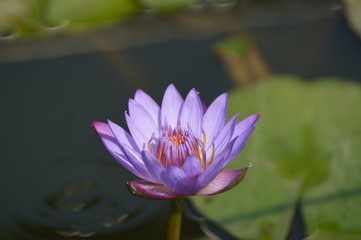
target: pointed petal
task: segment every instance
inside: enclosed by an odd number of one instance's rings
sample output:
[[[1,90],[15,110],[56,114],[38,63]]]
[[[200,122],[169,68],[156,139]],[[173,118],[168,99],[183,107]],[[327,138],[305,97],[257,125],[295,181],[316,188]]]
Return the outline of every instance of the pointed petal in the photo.
[[[129,115],[130,117],[137,126],[138,128],[148,140],[149,140],[154,133],[154,137],[158,137],[159,133],[158,127],[151,116],[146,109],[133,99],[129,99]]]
[[[128,127],[130,132],[138,147],[141,151],[148,143],[149,139],[146,138],[144,134],[139,128],[138,126],[130,116],[126,113],[125,112],[125,116]]]
[[[250,135],[253,131],[255,129],[255,125],[244,132],[243,133],[242,135],[236,138],[235,139],[234,146],[233,144],[232,150],[228,157],[226,161],[224,161],[223,166],[224,167],[230,162],[238,155],[245,145]]]
[[[179,196],[164,186],[163,185],[150,182],[143,180],[136,180],[131,182],[127,182],[126,185],[131,193],[139,197],[147,199],[158,200],[173,198]]]
[[[256,115],[252,115],[242,120],[236,125],[234,133],[232,138],[234,138],[242,134],[255,124],[255,122],[259,119],[260,115],[258,114],[254,114]]]
[[[128,160],[134,167],[138,172],[137,176],[143,179],[149,180],[150,181],[154,181],[153,175],[152,177],[149,172],[141,158],[140,154],[136,152],[132,149],[126,146],[123,146],[123,149],[124,153]]]
[[[186,127],[190,127],[190,128],[195,136],[199,138],[202,136],[202,130],[203,112],[204,114],[203,106],[198,94],[195,90],[196,89],[192,89],[187,96],[181,110],[180,118],[180,122],[182,126]]]
[[[182,168],[186,175],[194,175],[200,173],[202,169],[202,167],[198,158],[193,155],[190,155],[185,161],[185,162]]]
[[[198,196],[214,195],[217,194],[224,192],[232,188],[241,182],[244,178],[246,174],[248,167],[243,168],[235,170],[231,169],[225,169],[220,172],[219,173],[210,183],[196,194]]]
[[[236,114],[226,125],[215,138],[214,140],[215,152],[216,155],[223,151],[223,150],[227,145],[231,139],[232,136],[234,131],[237,119],[239,114]]]
[[[123,128],[109,120],[107,121],[110,129],[120,145],[126,145],[130,147],[131,147],[138,152],[140,152],[140,151],[134,140],[130,134],[123,129]]]
[[[217,155],[211,163],[205,170],[201,175],[199,179],[200,182],[203,187],[207,185],[217,176],[219,172],[223,169],[224,163],[228,158],[228,157],[231,152],[235,140],[231,140],[227,145],[220,154]]]
[[[195,174],[197,175],[191,175],[181,179],[175,184],[174,189],[173,191],[178,194],[181,195],[185,196],[192,195],[196,194],[203,186],[201,184],[198,180],[199,176],[199,174]]]
[[[176,183],[187,176],[182,169],[173,166],[169,166],[165,171],[161,173],[161,180],[164,186],[165,186],[173,191]]]
[[[206,148],[212,144],[214,137],[219,133],[226,123],[227,113],[228,96],[226,93],[221,95],[215,100],[213,102],[209,107],[204,115],[203,122],[203,131],[205,132],[206,136]]]
[[[154,182],[159,183],[161,183],[160,178],[161,173],[165,171],[165,168],[156,160],[152,154],[147,151],[142,151],[142,158],[146,167],[147,168],[150,175],[153,176]]]
[[[133,174],[138,175],[138,172],[128,160],[125,156],[122,150],[113,134],[113,133],[107,124],[100,122],[93,122],[92,124],[102,141],[104,145],[111,155],[124,167],[133,173]]]
[[[163,98],[161,110],[161,127],[165,125],[165,124],[169,124],[172,128],[173,127],[177,126],[177,122],[179,117],[180,110],[183,104],[183,99],[173,84],[170,84],[166,90]]]
[[[159,124],[160,112],[160,108],[158,104],[147,94],[143,91],[139,89],[138,89],[135,94],[134,100],[136,101],[146,109],[151,116],[153,120],[159,128],[160,122]]]

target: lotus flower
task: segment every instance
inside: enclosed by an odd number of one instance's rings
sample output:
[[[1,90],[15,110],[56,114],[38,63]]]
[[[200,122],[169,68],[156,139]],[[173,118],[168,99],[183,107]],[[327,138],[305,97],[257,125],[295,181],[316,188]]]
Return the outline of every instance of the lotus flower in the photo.
[[[129,114],[125,111],[125,116],[130,134],[121,127],[109,120],[107,123],[93,122],[94,127],[108,151],[120,164],[141,179],[127,183],[128,189],[134,194],[141,197],[151,199],[164,199],[194,195],[200,196],[217,194],[226,191],[239,183],[245,175],[247,167],[239,169],[224,169],[226,165],[236,157],[243,148],[250,134],[255,128],[254,124],[260,115],[252,115],[237,123],[238,114],[233,117],[226,124],[228,97],[227,93],[222,94],[207,108],[194,88],[189,93],[184,101],[175,87],[171,83],[165,91],[161,107],[148,95],[140,89],[136,91],[134,99],[129,99]]]

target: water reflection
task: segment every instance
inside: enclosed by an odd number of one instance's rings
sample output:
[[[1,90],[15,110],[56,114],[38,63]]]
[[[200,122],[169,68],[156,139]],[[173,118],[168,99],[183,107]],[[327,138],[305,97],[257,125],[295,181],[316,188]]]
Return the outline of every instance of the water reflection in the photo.
[[[18,206],[16,200],[3,212],[2,227],[0,234],[0,239],[81,239],[86,238],[95,239],[161,239],[165,238],[168,206],[168,201],[157,201],[145,200],[135,197],[128,192],[123,182],[132,178],[134,178],[115,163],[104,160],[94,160],[87,163],[78,160],[62,161],[48,168],[46,174],[62,176],[56,185],[43,177],[42,170],[33,175],[32,182],[43,181],[43,185],[38,188],[31,188],[32,195],[24,195],[21,191],[16,193],[18,198],[22,198],[23,206]],[[222,233],[221,228],[215,228],[216,234],[208,230],[204,231],[202,217],[195,218],[190,214],[185,214],[183,222],[182,239],[195,239],[199,240],[220,239],[217,234]],[[98,170],[98,175],[89,180],[79,176],[77,180],[65,181],[74,177],[67,175],[68,170],[74,167],[86,172],[93,168]],[[4,220],[5,216],[9,221]],[[59,183],[59,188],[55,187]],[[66,182],[62,185],[61,181]],[[58,175],[57,172],[63,173]],[[83,175],[80,171],[79,175]]]

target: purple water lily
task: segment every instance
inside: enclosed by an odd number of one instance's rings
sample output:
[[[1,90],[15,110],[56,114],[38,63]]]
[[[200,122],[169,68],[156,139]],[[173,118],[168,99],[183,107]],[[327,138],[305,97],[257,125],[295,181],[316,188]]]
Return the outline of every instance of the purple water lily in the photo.
[[[130,134],[122,128],[108,119],[108,123],[93,122],[94,127],[105,146],[114,158],[123,166],[141,179],[127,183],[129,189],[135,195],[150,199],[166,199],[181,196],[195,195],[200,196],[217,194],[226,191],[239,183],[244,177],[247,167],[239,169],[223,169],[227,164],[234,159],[243,148],[251,132],[255,129],[254,125],[260,115],[252,115],[237,123],[238,113],[226,123],[228,98],[228,94],[221,94],[207,109],[196,91],[192,89],[184,100],[172,83],[165,92],[161,107],[148,95],[141,90],[137,90],[134,99],[129,99],[129,113],[124,113]]]

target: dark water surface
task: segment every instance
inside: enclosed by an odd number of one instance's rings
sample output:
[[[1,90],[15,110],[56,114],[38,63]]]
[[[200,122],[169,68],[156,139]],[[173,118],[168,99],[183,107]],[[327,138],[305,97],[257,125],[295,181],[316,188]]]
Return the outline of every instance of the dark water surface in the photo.
[[[162,44],[152,44],[109,53],[100,52],[62,57],[52,59],[0,64],[1,134],[0,229],[0,239],[162,239],[165,235],[165,229],[168,203],[164,201],[146,201],[133,196],[126,190],[124,182],[136,179],[112,159],[91,127],[91,120],[104,121],[110,119],[125,127],[123,114],[127,107],[128,98],[132,96],[137,88],[142,88],[160,102],[164,90],[169,83],[174,83],[184,96],[193,86],[199,90],[207,103],[223,92],[230,90],[232,86],[227,74],[210,50],[213,42],[228,35],[223,33],[205,40],[172,40]],[[325,19],[298,25],[250,29],[246,33],[255,39],[263,56],[274,73],[291,73],[310,78],[322,76],[336,76],[361,81],[361,45],[359,40],[348,28],[342,15],[338,14]],[[221,239],[233,239],[214,224],[202,225],[198,217],[192,215],[184,219],[183,239],[216,239],[215,234]],[[305,234],[300,221],[288,239],[300,239]]]

